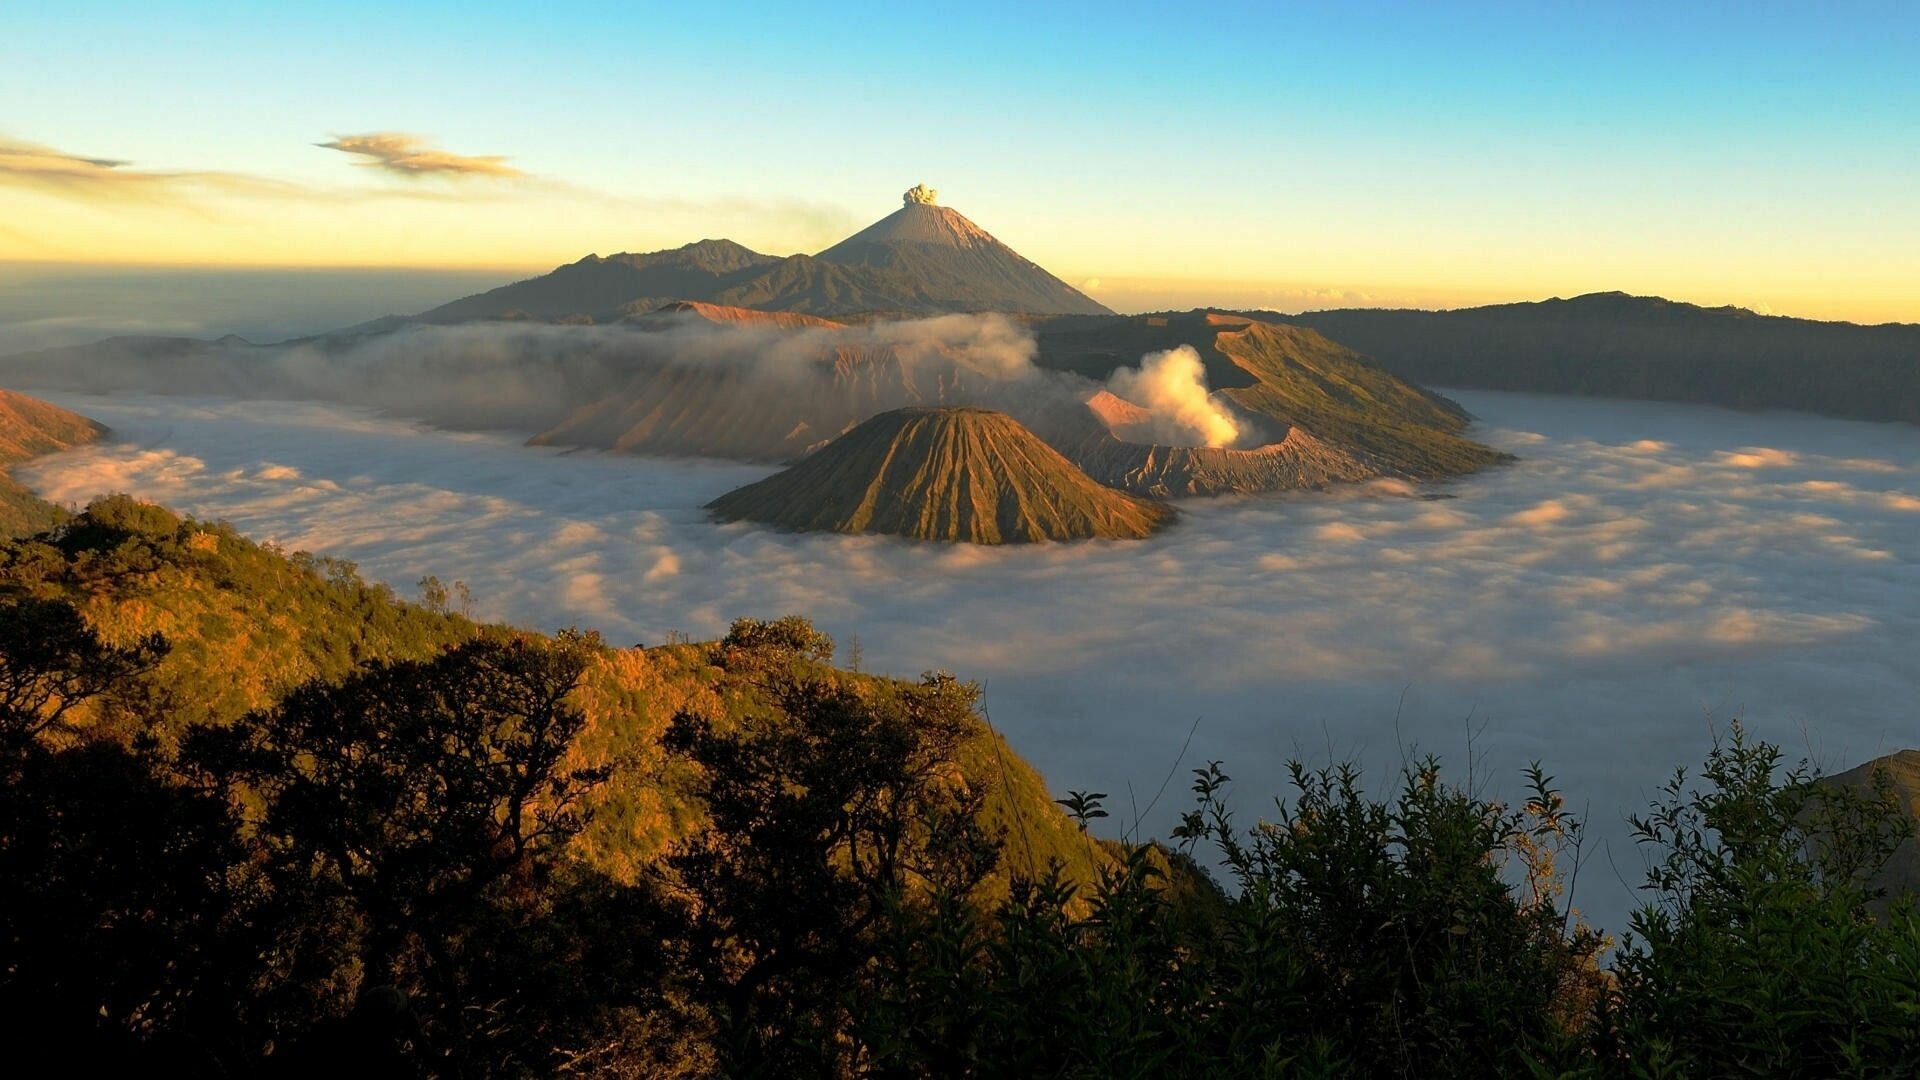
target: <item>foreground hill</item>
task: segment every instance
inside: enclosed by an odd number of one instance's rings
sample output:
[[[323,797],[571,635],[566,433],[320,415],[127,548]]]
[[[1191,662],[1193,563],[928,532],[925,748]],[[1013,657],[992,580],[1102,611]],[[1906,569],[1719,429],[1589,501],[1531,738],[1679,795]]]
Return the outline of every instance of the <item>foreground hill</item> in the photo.
[[[97,440],[107,431],[103,426],[87,418],[35,398],[0,389],[0,538],[29,534],[51,526],[62,516],[60,511],[14,481],[8,473],[8,467],[35,457]]]
[[[1293,788],[1257,817],[1217,760],[1195,771],[1177,850],[1097,841],[1075,826],[1108,817],[1103,792],[1068,792],[1069,820],[979,716],[975,688],[937,672],[912,683],[833,669],[831,642],[801,619],[739,620],[719,643],[614,650],[592,635],[522,633],[429,609],[360,584],[348,566],[292,557],[118,496],[33,539],[0,546],[0,1037],[27,1074],[229,1076],[1436,1076],[1920,1076],[1920,911],[1858,886],[1859,857],[1911,833],[1912,753],[1892,756],[1908,806],[1835,797],[1735,724],[1694,780],[1682,769],[1636,822],[1649,899],[1616,949],[1572,907],[1580,825],[1537,765],[1520,800],[1492,801],[1427,757],[1379,788],[1351,764],[1292,764]],[[375,660],[289,688],[261,680],[176,729],[200,691],[237,673],[346,651]],[[296,623],[234,651],[230,619]],[[169,654],[149,631],[179,613]]]
[[[378,320],[355,330],[383,330],[406,322],[445,323],[507,318],[605,323],[645,314],[677,301],[827,316],[879,313],[913,315],[987,311],[1030,314],[1106,314],[1107,309],[1022,256],[953,209],[934,204],[935,193],[921,185],[907,192],[900,210],[815,255],[769,256],[727,240],[705,240],[674,249],[642,254],[591,255],[538,277],[458,300],[416,315]]]
[[[1172,509],[1106,488],[1091,479],[1014,419],[1000,412],[974,408],[906,408],[875,415],[783,473],[723,495],[709,506],[722,519],[752,521],[796,530],[892,534],[918,539],[994,544],[1075,540],[1143,538],[1172,520]]]
[[[1616,292],[1450,311],[1348,309],[1279,317],[1315,329],[1367,353],[1400,377],[1443,386],[1665,400],[1747,408],[1793,409],[1859,419],[1920,422],[1920,325],[1894,324],[1871,326],[1762,315],[1736,307],[1713,308]]]
[[[142,680],[168,708],[167,724],[153,733],[170,746],[193,724],[226,725],[308,681],[337,682],[365,662],[421,660],[477,636],[524,636],[512,628],[479,624],[459,613],[402,601],[386,586],[362,582],[352,563],[280,551],[245,539],[228,526],[185,519],[163,508],[119,496],[98,501],[58,531],[0,544],[0,600],[19,597],[67,600],[107,642],[126,646],[153,632],[165,636],[169,652]],[[579,767],[621,766],[594,798],[592,824],[573,841],[574,855],[597,871],[625,880],[702,824],[683,786],[685,767],[660,741],[674,715],[688,709],[732,724],[770,708],[734,645],[711,642],[628,649],[597,647],[574,698],[588,718],[572,756]],[[957,757],[967,778],[987,791],[982,818],[992,828],[1018,829],[1010,844],[1021,869],[1057,860],[1077,879],[1090,880],[1105,856],[1080,835],[1052,801],[1042,778],[977,718]],[[820,666],[820,673],[865,693],[884,694],[905,683]],[[131,737],[101,717],[97,734]]]

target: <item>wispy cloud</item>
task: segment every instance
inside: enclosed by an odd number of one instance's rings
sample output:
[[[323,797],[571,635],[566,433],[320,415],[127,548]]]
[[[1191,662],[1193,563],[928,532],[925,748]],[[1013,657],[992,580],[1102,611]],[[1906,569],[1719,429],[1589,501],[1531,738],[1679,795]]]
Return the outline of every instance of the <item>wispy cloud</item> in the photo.
[[[196,189],[260,195],[292,194],[301,191],[297,186],[243,174],[218,171],[172,171],[137,168],[129,161],[70,153],[47,146],[0,136],[0,184],[38,189],[77,198],[166,198]]]
[[[660,220],[686,218],[681,239],[726,230],[781,250],[814,250],[847,234],[860,222],[842,207],[796,199],[762,199],[727,196],[689,198],[612,193],[521,170],[499,155],[463,155],[440,149],[421,136],[391,132],[341,135],[314,145],[346,153],[372,173],[429,182],[314,184],[227,170],[148,168],[123,158],[79,153],[0,134],[0,187],[84,203],[138,204],[216,217],[242,200],[294,200],[314,204],[342,205],[379,200],[487,204],[528,197],[562,198],[609,215],[649,214]],[[32,220],[0,226],[0,240],[24,251],[49,250]],[[661,244],[681,242],[668,232]]]
[[[342,135],[315,145],[360,157],[359,165],[406,177],[445,176],[505,178],[520,178],[526,176],[524,172],[507,164],[507,158],[499,155],[463,155],[436,148],[421,136],[394,132]]]

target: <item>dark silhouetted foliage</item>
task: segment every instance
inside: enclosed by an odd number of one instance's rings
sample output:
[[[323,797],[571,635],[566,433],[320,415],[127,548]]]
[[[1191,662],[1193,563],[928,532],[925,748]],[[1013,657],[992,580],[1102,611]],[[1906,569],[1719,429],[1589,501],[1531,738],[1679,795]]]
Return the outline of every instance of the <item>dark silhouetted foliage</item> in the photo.
[[[1615,954],[1569,908],[1581,829],[1538,768],[1515,806],[1451,783],[1432,759],[1412,764],[1383,798],[1350,767],[1296,767],[1272,819],[1246,824],[1230,809],[1221,765],[1195,770],[1194,805],[1167,845],[1101,842],[1083,830],[1105,818],[1102,792],[1073,791],[1049,812],[1098,871],[1076,878],[1060,863],[1008,867],[1013,831],[987,825],[992,792],[961,764],[979,749],[978,688],[940,673],[907,683],[834,671],[831,641],[801,618],[738,622],[703,670],[728,686],[655,728],[615,716],[616,731],[653,731],[646,782],[673,786],[699,816],[624,879],[577,855],[593,794],[614,767],[582,764],[584,675],[614,655],[592,635],[463,634],[419,658],[376,657],[290,687],[269,706],[211,720],[183,674],[148,692],[181,651],[147,634],[113,645],[69,598],[73,574],[163,579],[188,558],[272,574],[277,556],[194,524],[111,501],[76,518],[71,530],[5,548],[0,615],[0,1034],[27,1072],[249,1076],[1592,1076],[1896,1076],[1920,1072],[1920,922],[1911,903],[1868,884],[1913,827],[1883,784],[1830,786],[1735,726],[1693,786],[1680,774],[1635,826],[1649,855],[1649,899]],[[341,599],[364,587],[343,570],[328,584],[308,568],[280,580]]]

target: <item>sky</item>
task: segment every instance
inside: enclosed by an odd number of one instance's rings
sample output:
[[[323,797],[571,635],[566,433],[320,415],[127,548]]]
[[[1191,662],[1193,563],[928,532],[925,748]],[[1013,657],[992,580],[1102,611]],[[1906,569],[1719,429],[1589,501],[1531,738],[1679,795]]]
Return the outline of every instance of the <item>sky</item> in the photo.
[[[1121,311],[1206,304],[1294,309],[1363,305],[1442,307],[1613,289],[1821,318],[1920,322],[1920,7],[1910,4],[1094,4],[622,4],[22,2],[0,5],[0,258],[14,273],[252,268],[430,272],[448,299],[479,275],[505,281],[595,252],[646,251],[721,234],[774,254],[817,250],[888,211],[918,181],[1039,264]]]

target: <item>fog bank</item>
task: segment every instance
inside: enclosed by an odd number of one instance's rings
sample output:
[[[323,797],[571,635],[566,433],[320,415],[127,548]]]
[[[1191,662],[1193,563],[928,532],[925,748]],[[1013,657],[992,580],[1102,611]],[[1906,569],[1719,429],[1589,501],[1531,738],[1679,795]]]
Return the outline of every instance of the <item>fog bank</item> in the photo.
[[[1289,755],[1359,757],[1377,781],[1417,747],[1466,767],[1470,733],[1476,778],[1496,792],[1517,793],[1519,767],[1538,757],[1592,819],[1599,850],[1581,875],[1578,902],[1617,930],[1642,866],[1621,822],[1676,765],[1699,761],[1714,725],[1742,715],[1763,735],[1839,768],[1920,739],[1920,429],[1674,406],[1464,392],[1455,396],[1482,418],[1474,433],[1522,461],[1437,489],[1451,498],[1417,499],[1405,485],[1371,485],[1329,494],[1183,500],[1183,522],[1150,542],[993,549],[841,536],[801,536],[707,523],[699,506],[769,468],[527,449],[511,436],[453,434],[329,405],[58,395],[55,400],[112,424],[122,439],[20,468],[20,479],[62,501],[120,489],[232,522],[248,534],[355,560],[405,593],[425,573],[469,581],[483,615],[546,627],[575,623],[602,628],[616,644],[719,634],[734,616],[804,612],[844,642],[858,635],[869,667],[908,675],[936,665],[985,682],[992,718],[1056,787],[1108,790],[1117,822],[1151,801],[1194,719],[1200,720],[1185,766],[1223,759],[1247,814],[1268,806]],[[1144,825],[1163,835],[1184,803],[1184,772]]]
[[[731,425],[753,428],[763,443],[745,458],[786,461],[795,451],[782,440],[800,424],[823,440],[880,411],[910,405],[962,404],[1002,409],[1029,423],[1054,419],[1098,389],[1088,379],[1036,367],[1037,344],[1028,329],[998,314],[973,314],[793,328],[752,321],[712,321],[690,313],[659,313],[631,325],[564,325],[512,321],[410,326],[375,334],[329,337],[262,348],[241,341],[103,342],[83,350],[0,357],[0,383],[36,393],[207,395],[341,403],[459,430],[541,433],[580,416],[619,417],[627,403],[646,400],[645,412],[666,408],[699,427],[724,410]],[[1183,445],[1230,445],[1240,433],[1235,419],[1211,398],[1197,354],[1184,348],[1143,357],[1139,365],[1115,370],[1107,385],[1143,409],[1145,430],[1157,440]],[[707,431],[692,453],[754,443],[752,433]],[[617,433],[579,439],[591,423],[556,432],[552,442],[619,445]]]

